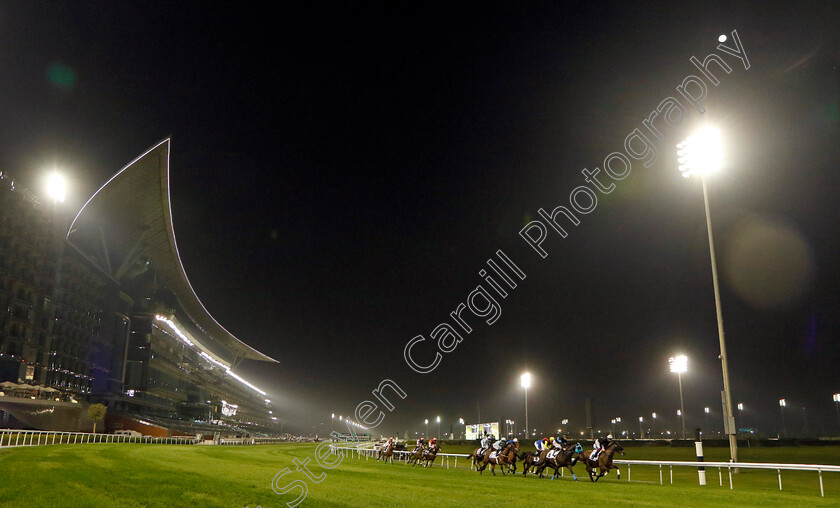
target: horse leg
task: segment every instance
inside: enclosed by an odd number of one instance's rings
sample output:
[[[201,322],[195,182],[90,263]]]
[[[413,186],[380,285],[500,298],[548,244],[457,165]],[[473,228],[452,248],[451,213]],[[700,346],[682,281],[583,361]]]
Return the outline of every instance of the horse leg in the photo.
[[[575,481],[577,482],[578,480],[572,468],[572,465],[570,464],[569,463],[566,467],[570,472],[574,480]]]

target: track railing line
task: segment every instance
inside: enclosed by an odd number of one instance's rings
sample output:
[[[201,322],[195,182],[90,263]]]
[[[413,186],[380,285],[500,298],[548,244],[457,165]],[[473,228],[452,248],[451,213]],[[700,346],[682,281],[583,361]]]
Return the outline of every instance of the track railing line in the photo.
[[[670,471],[670,483],[673,484],[673,467],[712,468],[718,468],[720,486],[723,486],[722,470],[727,469],[730,489],[734,489],[732,470],[740,468],[747,469],[755,469],[776,470],[779,481],[779,489],[782,490],[782,482],[781,471],[811,471],[818,472],[821,497],[825,497],[822,472],[840,473],[840,466],[835,465],[777,463],[735,462],[662,461],[643,460],[632,460],[614,459],[613,463],[627,466],[627,480],[630,481],[632,466],[659,466],[659,472],[660,484],[664,484],[662,466],[667,466]],[[334,451],[349,452],[356,455],[360,460],[363,456],[367,459],[375,455],[377,451],[370,448],[330,445]],[[438,457],[447,458],[445,467],[449,468],[448,458],[455,458],[455,467],[457,467],[457,458],[469,458],[468,454],[457,454],[437,453]],[[394,451],[394,455],[400,455],[404,461],[411,452],[405,451]]]

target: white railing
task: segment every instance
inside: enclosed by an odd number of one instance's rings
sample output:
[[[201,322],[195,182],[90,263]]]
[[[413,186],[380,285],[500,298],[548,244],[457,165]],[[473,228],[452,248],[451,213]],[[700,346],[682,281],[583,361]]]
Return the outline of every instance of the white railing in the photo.
[[[137,436],[79,432],[45,431],[30,430],[0,429],[0,447],[33,446],[59,444],[113,443],[144,443],[167,444],[195,444],[196,440],[192,437],[167,437]]]
[[[627,466],[627,480],[631,481],[631,466],[659,466],[659,472],[660,484],[664,485],[663,472],[663,466],[669,467],[670,473],[670,483],[673,484],[673,467],[712,468],[718,468],[720,486],[723,486],[722,470],[727,469],[730,489],[734,489],[732,470],[743,469],[754,469],[777,470],[779,489],[782,490],[782,482],[781,471],[812,471],[818,473],[821,497],[825,497],[824,486],[822,472],[840,473],[840,465],[830,465],[777,463],[729,462],[669,461],[635,460],[623,460],[615,459],[613,463]],[[363,457],[367,459],[376,457],[377,450],[366,448],[331,445],[332,450],[356,455],[359,460]],[[437,456],[443,458],[440,465],[450,469],[449,458],[454,458],[454,467],[457,467],[457,458],[469,458],[468,454],[456,454],[438,453]],[[395,451],[394,455],[398,455],[398,460],[406,460],[411,452],[405,451]],[[472,460],[469,466],[472,470]]]
[[[631,466],[650,465],[659,467],[660,484],[664,484],[663,475],[663,466],[668,466],[670,471],[670,483],[673,484],[673,467],[712,468],[718,468],[719,478],[719,485],[723,487],[723,480],[722,473],[723,469],[727,469],[730,489],[734,489],[733,476],[733,469],[754,469],[777,470],[779,489],[782,490],[782,482],[781,471],[813,471],[818,473],[821,497],[825,497],[822,473],[827,472],[840,473],[840,466],[833,465],[775,463],[729,462],[669,461],[623,460],[615,459],[614,464],[622,464],[627,466],[627,477],[629,482],[631,474]]]

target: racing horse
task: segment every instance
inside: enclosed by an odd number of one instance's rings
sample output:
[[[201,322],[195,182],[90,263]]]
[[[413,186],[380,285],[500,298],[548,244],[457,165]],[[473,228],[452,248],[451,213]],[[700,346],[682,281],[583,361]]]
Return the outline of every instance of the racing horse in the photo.
[[[543,477],[543,471],[547,466],[553,469],[554,473],[551,479],[554,480],[559,476],[559,471],[562,467],[566,467],[572,475],[574,482],[578,480],[572,468],[578,460],[583,450],[582,446],[578,442],[573,446],[568,446],[564,448],[551,450],[546,453],[543,463],[537,467],[537,472],[542,479]]]
[[[417,462],[423,459],[423,457],[426,451],[426,446],[422,446],[417,448],[411,452],[407,460],[406,459],[406,464],[411,464],[416,465]]]
[[[547,451],[546,450],[542,451],[528,452],[523,453],[521,460],[523,461],[524,470],[522,475],[526,477],[531,468],[539,468],[545,462]]]
[[[413,464],[415,465],[420,462],[424,462],[423,467],[431,467],[435,459],[437,454],[440,452],[441,448],[438,444],[434,444],[425,450],[421,458]]]
[[[617,478],[620,479],[620,470],[617,466],[613,464],[613,457],[616,451],[624,456],[623,447],[614,441],[594,460],[590,460],[591,450],[585,452],[580,454],[580,459],[584,464],[592,482],[595,482],[602,477],[608,474],[611,469],[617,470]]]
[[[377,461],[382,459],[393,464],[393,459],[394,449],[396,445],[393,442],[392,444],[385,446],[380,447],[377,456]]]
[[[478,470],[481,475],[489,463],[492,474],[495,475],[495,469],[496,465],[500,465],[500,470],[503,475],[506,475],[504,466],[509,464],[508,459],[512,452],[515,458],[516,457],[515,450],[518,450],[518,442],[512,442],[506,444],[502,450],[498,452],[494,450],[490,453],[485,454],[481,466]]]

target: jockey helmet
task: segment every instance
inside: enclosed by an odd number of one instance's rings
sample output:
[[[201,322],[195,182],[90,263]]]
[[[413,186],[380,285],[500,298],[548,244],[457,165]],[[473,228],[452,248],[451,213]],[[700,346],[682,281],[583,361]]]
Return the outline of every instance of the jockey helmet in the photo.
[[[555,439],[552,435],[549,439],[549,442],[554,442],[555,440]]]
[[[518,438],[514,438],[512,441],[512,442],[517,443],[518,443]]]
[[[608,434],[607,437],[607,439],[613,439],[613,435],[612,434]]]

